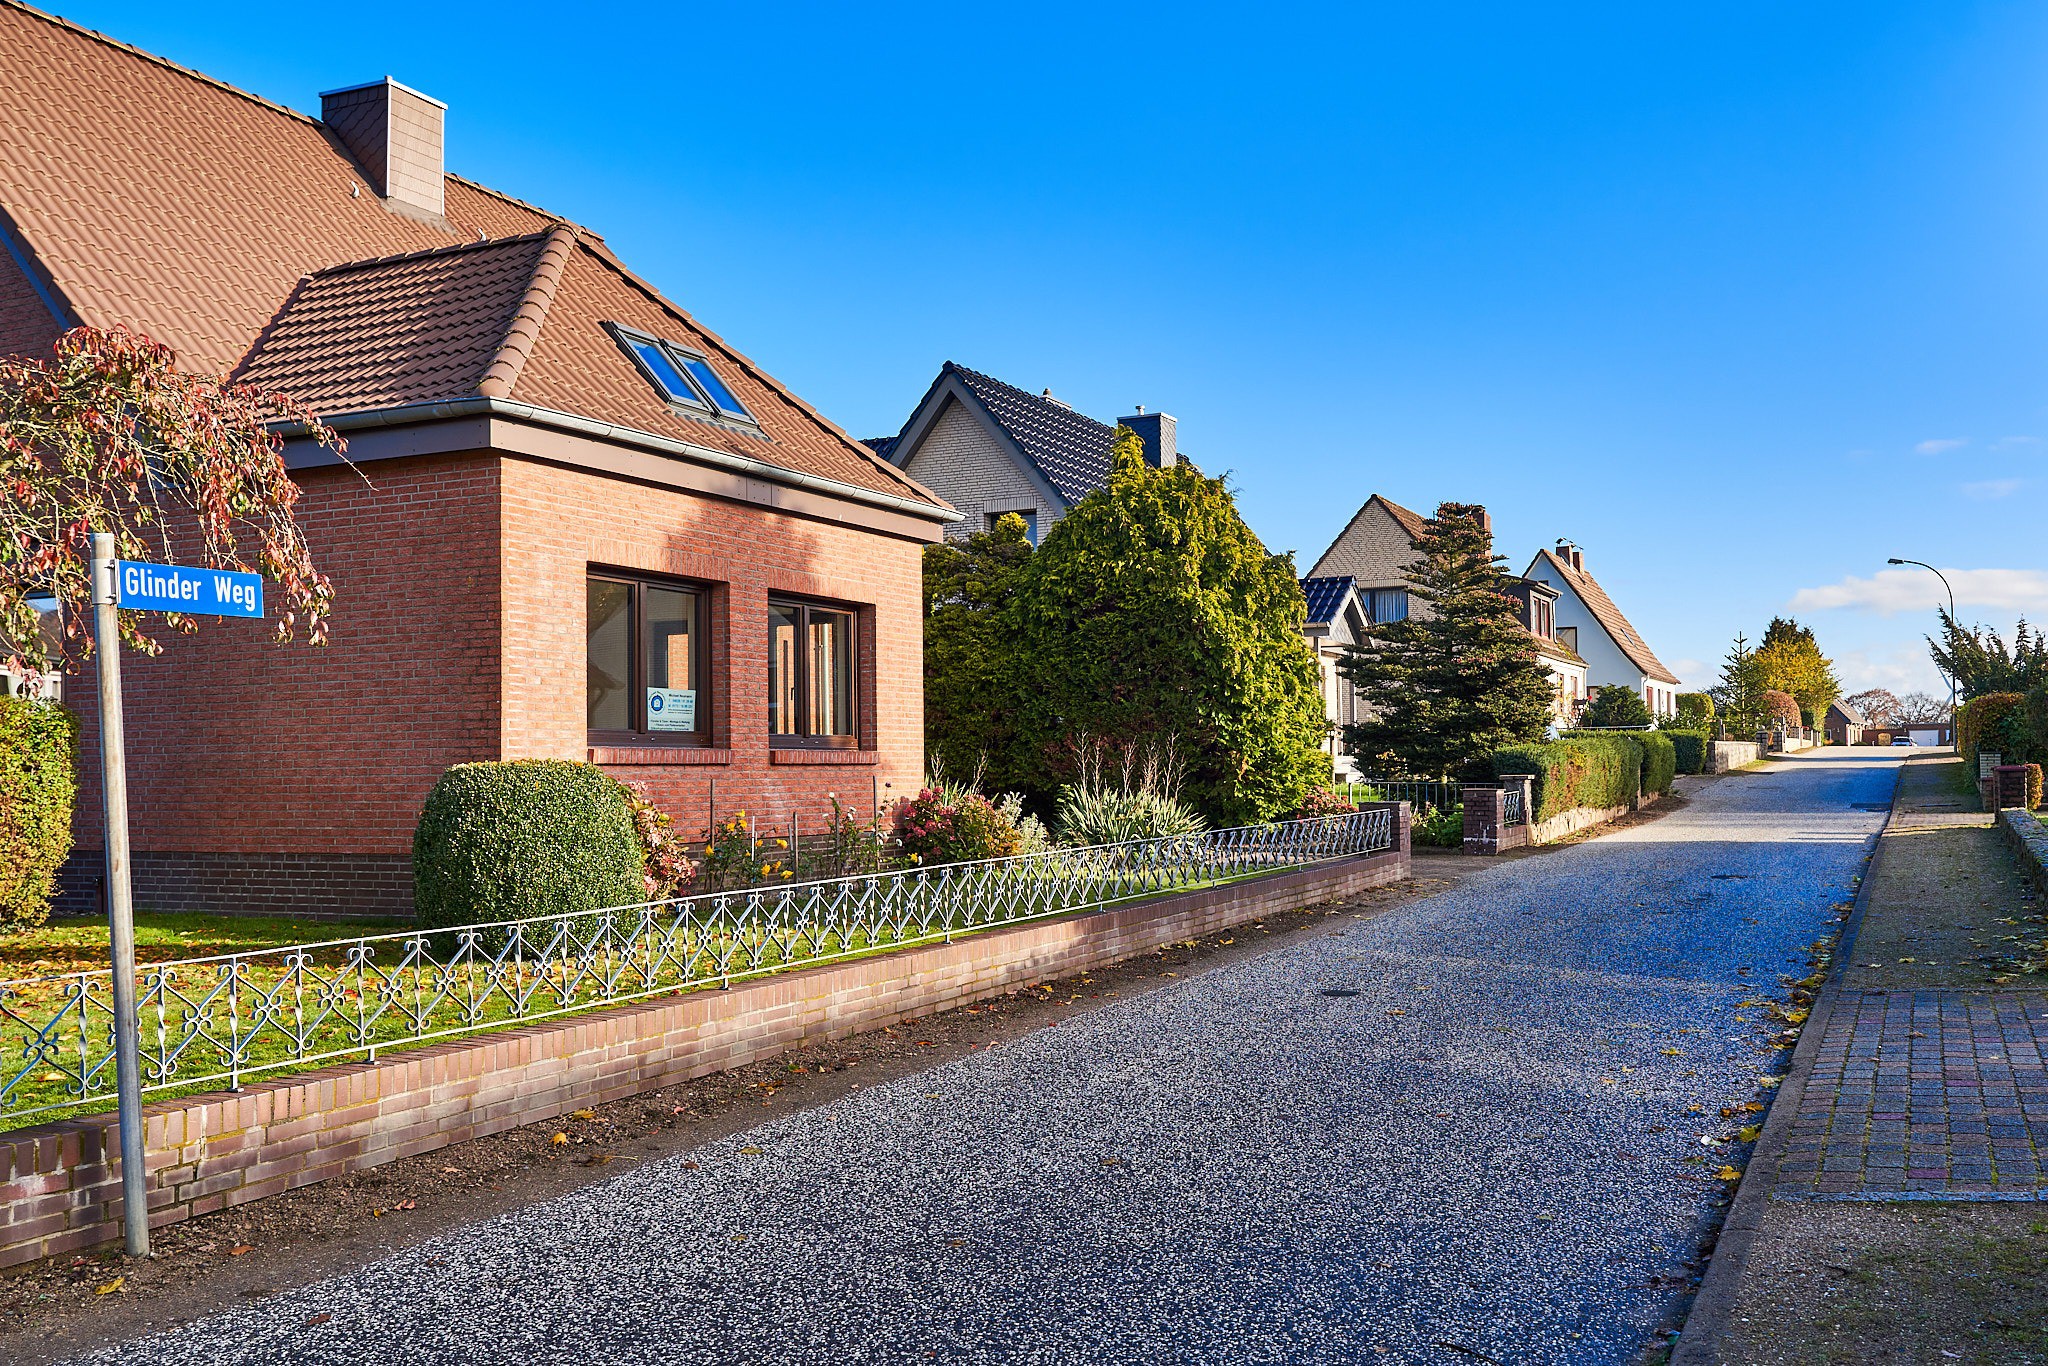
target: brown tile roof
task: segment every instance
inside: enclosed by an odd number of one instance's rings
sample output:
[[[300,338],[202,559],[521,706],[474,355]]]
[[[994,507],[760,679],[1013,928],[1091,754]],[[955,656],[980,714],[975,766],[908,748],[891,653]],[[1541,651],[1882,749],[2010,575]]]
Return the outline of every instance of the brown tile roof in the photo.
[[[1581,569],[1576,569],[1552,551],[1543,549],[1538,555],[1577,595],[1620,649],[1647,677],[1675,685],[1681,682],[1655,655],[1594,578]]]
[[[534,283],[541,256],[557,237],[553,231],[465,244],[329,268],[300,281],[235,375],[243,382],[292,394],[320,411],[334,413],[475,395],[506,346],[515,318]]]
[[[105,326],[122,322],[172,346],[188,365],[263,381],[332,414],[431,397],[509,397],[640,430],[738,451],[754,459],[917,500],[944,504],[835,427],[620,266],[594,234],[567,231],[556,217],[453,175],[447,177],[445,223],[390,212],[319,121],[9,0],[0,0],[0,206],[74,320]],[[760,418],[765,439],[675,416],[597,324],[620,320],[708,351],[734,390]],[[552,241],[554,288],[542,279]]]

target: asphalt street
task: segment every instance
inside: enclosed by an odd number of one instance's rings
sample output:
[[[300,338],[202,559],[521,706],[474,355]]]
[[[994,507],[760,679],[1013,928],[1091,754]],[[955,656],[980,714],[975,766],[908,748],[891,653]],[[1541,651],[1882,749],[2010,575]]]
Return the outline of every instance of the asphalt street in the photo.
[[[1584,844],[1498,865],[1375,920],[1332,918],[1332,931],[1110,1007],[532,1208],[467,1228],[348,1274],[90,1358],[104,1362],[1049,1363],[1630,1363],[1681,1300],[1685,1267],[1726,1195],[1701,1136],[1778,1065],[1750,1000],[1801,974],[1834,904],[1847,901],[1895,781],[1891,753],[1835,750],[1699,785],[1688,809]]]

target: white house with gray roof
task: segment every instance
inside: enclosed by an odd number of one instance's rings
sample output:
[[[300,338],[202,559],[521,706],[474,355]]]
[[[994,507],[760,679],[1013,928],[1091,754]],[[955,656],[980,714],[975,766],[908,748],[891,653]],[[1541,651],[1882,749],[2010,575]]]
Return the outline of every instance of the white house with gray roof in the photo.
[[[1655,654],[1596,579],[1586,571],[1583,549],[1561,539],[1554,550],[1539,551],[1523,577],[1547,585],[1557,593],[1554,615],[1556,636],[1585,661],[1589,691],[1611,686],[1626,687],[1637,694],[1655,717],[1674,716],[1680,680]]]
[[[964,514],[964,519],[945,528],[946,537],[958,540],[991,527],[999,517],[1013,512],[1023,517],[1034,545],[1078,502],[1107,483],[1114,427],[1077,412],[1045,391],[1037,395],[948,361],[897,436],[870,439],[866,444]],[[1178,462],[1175,418],[1141,410],[1117,422],[1133,429],[1144,443],[1147,461],[1160,467]]]

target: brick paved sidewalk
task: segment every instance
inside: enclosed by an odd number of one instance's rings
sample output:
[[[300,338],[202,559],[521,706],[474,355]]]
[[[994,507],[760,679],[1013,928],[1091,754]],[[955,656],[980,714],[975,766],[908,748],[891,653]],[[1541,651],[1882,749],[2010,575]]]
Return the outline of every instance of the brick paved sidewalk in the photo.
[[[1947,1198],[2048,1199],[2048,994],[1937,989],[1874,991],[1841,1000],[1831,1017],[1781,1163],[1774,1199],[1889,1199],[1924,1192]]]

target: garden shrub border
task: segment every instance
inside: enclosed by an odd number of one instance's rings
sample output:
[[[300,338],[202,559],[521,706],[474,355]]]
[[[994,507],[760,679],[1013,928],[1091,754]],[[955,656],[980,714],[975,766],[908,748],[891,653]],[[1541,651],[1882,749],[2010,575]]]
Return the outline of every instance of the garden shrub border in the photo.
[[[73,815],[77,793],[77,720],[71,712],[54,702],[0,696],[0,930],[38,926],[47,919],[59,871],[71,852]]]

